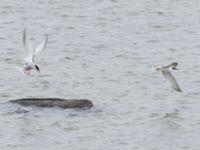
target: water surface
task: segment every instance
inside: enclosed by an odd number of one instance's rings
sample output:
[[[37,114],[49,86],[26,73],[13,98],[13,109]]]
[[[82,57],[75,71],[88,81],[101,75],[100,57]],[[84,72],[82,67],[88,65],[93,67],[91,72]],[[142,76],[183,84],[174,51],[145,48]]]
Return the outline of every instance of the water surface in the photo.
[[[199,94],[200,80],[200,58],[200,26],[199,9],[200,1],[194,0],[187,1],[183,0],[142,0],[138,1],[134,0],[49,0],[45,1],[37,0],[33,1],[23,0],[1,0],[0,9],[0,60],[1,84],[0,99],[0,149],[7,150],[56,150],[60,149],[77,150],[161,150],[198,150],[200,146],[199,140],[200,136],[200,108]],[[7,102],[12,99],[27,97],[55,97],[68,99],[73,98],[83,98],[90,99],[96,106],[90,110],[64,110],[57,108],[46,109],[21,107]],[[30,78],[22,75],[16,68],[22,61],[23,55],[22,32],[26,26],[35,47],[43,39],[45,34],[49,34],[49,43],[44,53],[37,61],[42,73],[33,72]],[[180,70],[174,73],[184,93],[173,92],[161,74],[151,74],[151,64],[163,65],[178,61]]]

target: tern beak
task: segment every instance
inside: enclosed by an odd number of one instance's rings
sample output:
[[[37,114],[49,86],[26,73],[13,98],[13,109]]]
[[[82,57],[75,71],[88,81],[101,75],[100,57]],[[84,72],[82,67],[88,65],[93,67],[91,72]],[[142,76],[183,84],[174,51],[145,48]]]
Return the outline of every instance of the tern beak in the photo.
[[[36,70],[40,73],[40,70],[38,66],[36,64],[35,66]]]

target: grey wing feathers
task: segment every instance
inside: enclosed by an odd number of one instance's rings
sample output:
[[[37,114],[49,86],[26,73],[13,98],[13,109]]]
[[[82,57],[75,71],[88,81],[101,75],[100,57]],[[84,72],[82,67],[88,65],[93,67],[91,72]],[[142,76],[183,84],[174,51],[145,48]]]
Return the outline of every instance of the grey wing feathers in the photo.
[[[182,91],[177,83],[175,78],[174,77],[171,73],[166,71],[162,71],[162,73],[164,76],[170,83],[173,89],[179,92],[183,92]]]
[[[27,37],[26,29],[25,27],[23,34],[23,42],[25,51],[26,57],[25,56],[26,61],[31,61],[32,62],[33,55],[33,51],[32,44],[28,36]]]
[[[45,50],[48,40],[48,35],[46,35],[46,39],[35,49],[34,53],[34,57],[37,56],[38,56]]]

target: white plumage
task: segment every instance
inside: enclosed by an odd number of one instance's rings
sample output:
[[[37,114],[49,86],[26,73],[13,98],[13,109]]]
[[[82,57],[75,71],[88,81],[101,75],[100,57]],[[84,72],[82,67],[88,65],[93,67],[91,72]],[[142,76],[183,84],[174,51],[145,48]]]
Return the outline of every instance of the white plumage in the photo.
[[[170,83],[172,88],[177,91],[179,92],[183,92],[182,91],[179,86],[176,80],[172,74],[171,73],[172,70],[177,70],[176,65],[177,67],[178,63],[172,63],[166,66],[154,66],[152,67],[152,71],[157,71],[155,72],[160,71],[161,71],[163,75]]]
[[[47,35],[45,40],[40,44],[39,45],[35,50],[33,49],[31,41],[27,34],[26,29],[25,27],[23,34],[23,41],[25,52],[24,67],[23,66],[24,74],[29,75],[30,75],[30,71],[33,69],[38,71],[38,72],[40,71],[38,66],[36,65],[35,61],[35,57],[39,56],[45,49],[46,46],[48,41],[48,35]]]

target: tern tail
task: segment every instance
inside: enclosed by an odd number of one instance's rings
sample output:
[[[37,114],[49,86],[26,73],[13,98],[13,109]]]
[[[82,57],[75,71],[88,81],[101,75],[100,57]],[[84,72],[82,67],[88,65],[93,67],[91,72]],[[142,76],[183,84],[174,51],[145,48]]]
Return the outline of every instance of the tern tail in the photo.
[[[159,66],[155,65],[152,65],[152,73],[155,73],[159,71],[160,70]]]

